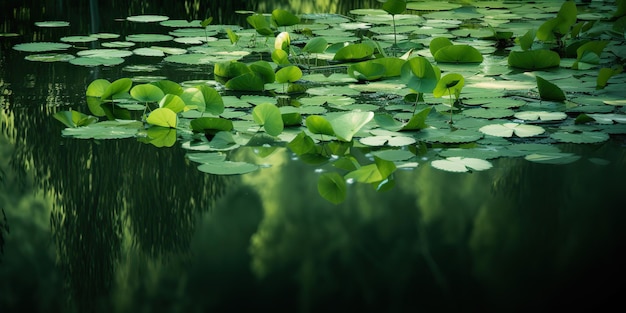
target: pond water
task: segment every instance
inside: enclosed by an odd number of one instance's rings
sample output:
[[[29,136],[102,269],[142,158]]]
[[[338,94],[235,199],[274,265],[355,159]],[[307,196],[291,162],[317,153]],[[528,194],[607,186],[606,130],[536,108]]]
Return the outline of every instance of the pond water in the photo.
[[[625,277],[622,259],[617,256],[624,248],[626,152],[623,133],[615,132],[608,141],[588,144],[552,143],[561,152],[576,156],[576,161],[559,164],[532,162],[523,157],[492,158],[490,169],[460,173],[446,172],[429,164],[448,148],[464,147],[430,142],[426,148],[404,149],[416,153],[419,166],[393,172],[393,187],[381,192],[367,183],[349,182],[344,200],[335,205],[318,193],[318,178],[330,168],[304,161],[284,145],[247,145],[230,152],[230,159],[260,165],[258,170],[242,175],[212,175],[199,170],[180,141],[170,147],[161,147],[132,138],[95,140],[61,137],[65,126],[51,116],[58,111],[71,109],[88,112],[84,91],[92,80],[133,77],[139,81],[161,76],[176,82],[213,80],[212,65],[183,65],[158,61],[148,66],[144,56],[130,56],[123,65],[86,67],[60,62],[36,62],[24,60],[25,54],[10,47],[21,42],[58,40],[59,36],[117,31],[124,22],[114,18],[143,14],[161,14],[177,19],[202,19],[210,9],[218,23],[245,25],[245,20],[232,11],[298,7],[301,13],[346,13],[355,8],[377,8],[376,1],[301,1],[212,1],[215,7],[195,1],[183,1],[169,9],[163,1],[110,1],[94,16],[86,4],[74,6],[62,1],[24,1],[21,6],[2,0],[2,32],[21,35],[0,37],[0,212],[0,312],[196,312],[238,310],[279,310],[291,312],[345,311],[400,312],[414,311],[493,312],[551,311],[573,306],[601,310],[620,303],[618,285]],[[36,28],[33,21],[70,21],[68,28]],[[351,152],[358,161],[371,160],[371,150],[365,146]],[[141,26],[123,26],[125,31],[141,31]]]

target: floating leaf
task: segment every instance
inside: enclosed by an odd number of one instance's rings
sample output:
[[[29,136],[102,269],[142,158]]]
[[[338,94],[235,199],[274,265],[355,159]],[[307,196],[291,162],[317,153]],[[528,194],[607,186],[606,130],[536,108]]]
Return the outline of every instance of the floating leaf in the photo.
[[[551,153],[535,153],[525,156],[525,159],[532,162],[550,164],[568,164],[577,161],[581,157],[570,153],[555,152]]]
[[[266,133],[273,136],[278,136],[283,130],[284,126],[280,111],[276,105],[269,103],[263,103],[258,105],[253,109],[252,113],[254,121],[259,125],[264,127]]]
[[[160,22],[165,21],[169,19],[170,18],[166,16],[156,15],[137,15],[135,16],[130,16],[126,18],[128,21],[135,22],[147,23],[152,22]]]
[[[47,53],[43,54],[34,54],[25,56],[24,59],[29,61],[46,62],[66,62],[71,60],[75,58],[75,56],[69,54],[51,53]]]
[[[453,157],[449,157],[442,160],[435,160],[430,163],[435,168],[446,171],[453,172],[466,172],[471,170],[478,171],[486,170],[491,168],[492,164],[488,161],[480,159],[475,158]]]
[[[503,124],[493,124],[484,126],[479,129],[479,131],[485,134],[493,136],[502,137],[510,137],[514,134],[520,137],[530,137],[543,134],[546,130],[539,126],[522,124],[514,123],[505,123]]]
[[[566,132],[561,131],[553,133],[550,137],[558,141],[563,142],[583,144],[584,143],[599,143],[607,141],[610,137],[607,133],[599,132],[590,132],[586,131],[580,132]]]
[[[319,177],[317,187],[319,194],[325,199],[335,204],[339,204],[345,200],[347,192],[347,188],[345,180],[342,176],[335,172],[328,173],[324,173]]]
[[[175,112],[170,109],[166,108],[157,108],[148,115],[146,122],[152,125],[158,126],[165,127],[175,128],[177,124],[177,117]]]
[[[567,114],[560,112],[536,111],[522,111],[515,113],[515,117],[519,119],[528,120],[532,120],[553,121],[562,120],[567,118]]]
[[[96,41],[99,39],[97,37],[87,36],[65,36],[67,37],[62,37],[61,36],[60,41],[64,42],[75,43],[82,43]]]
[[[225,161],[223,162],[218,162],[204,163],[198,166],[198,170],[206,173],[218,175],[233,175],[249,173],[258,170],[260,166],[245,162],[239,162]]]
[[[52,116],[56,119],[61,122],[66,126],[71,128],[85,126],[95,123],[98,119],[96,117],[85,114],[74,110],[68,111],[61,111],[57,112]]]
[[[39,27],[44,27],[42,28],[48,27],[52,28],[55,27],[66,27],[70,25],[70,23],[66,21],[44,21],[42,22],[35,22],[34,24]]]
[[[107,66],[111,66],[118,65],[124,62],[124,59],[120,57],[80,57],[69,60],[69,63],[76,65],[91,67],[100,66],[102,65]]]
[[[72,46],[64,43],[44,42],[35,42],[31,43],[27,43],[17,44],[13,46],[13,49],[20,51],[31,52],[44,52],[51,51],[64,50],[68,49]]]
[[[541,99],[551,101],[562,101],[566,100],[564,92],[556,85],[540,77],[541,76],[536,76],[537,85],[538,89]]]

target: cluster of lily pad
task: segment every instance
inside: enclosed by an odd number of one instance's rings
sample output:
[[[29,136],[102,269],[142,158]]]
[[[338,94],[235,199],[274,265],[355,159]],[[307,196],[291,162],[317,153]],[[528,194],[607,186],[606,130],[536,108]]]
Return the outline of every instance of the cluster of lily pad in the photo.
[[[250,29],[227,26],[210,28],[210,20],[199,21],[205,40],[187,52],[166,57],[164,62],[213,64],[214,81],[175,82],[163,79],[149,82],[135,82],[129,77],[111,82],[103,79],[92,81],[86,92],[90,115],[71,110],[56,113],[55,117],[66,125],[63,136],[102,139],[135,137],[159,147],[172,146],[179,140],[201,171],[214,174],[242,174],[259,169],[259,165],[232,159],[230,152],[245,146],[272,148],[286,147],[301,161],[326,167],[318,182],[318,190],[324,198],[334,203],[341,203],[346,197],[347,181],[371,184],[377,191],[393,187],[394,172],[401,168],[414,168],[423,160],[431,160],[432,167],[453,172],[480,171],[491,167],[490,159],[502,157],[523,157],[530,161],[557,164],[574,162],[581,157],[560,150],[554,143],[600,143],[609,140],[611,134],[625,134],[624,93],[618,86],[626,81],[621,69],[625,55],[619,48],[624,42],[624,1],[618,1],[618,9],[598,16],[579,18],[574,1],[565,2],[549,17],[544,14],[538,28],[507,32],[507,22],[493,18],[490,25],[480,25],[488,31],[472,35],[471,23],[475,23],[477,12],[500,11],[508,18],[516,15],[492,1],[483,6],[433,2],[427,10],[422,8],[423,3],[387,0],[380,10],[353,10],[356,20],[334,15],[311,14],[298,16],[284,10],[275,10],[270,14],[245,12]],[[208,29],[214,29],[222,38],[209,40]],[[442,26],[444,32],[423,33],[436,25]],[[448,12],[446,20],[437,9]]]

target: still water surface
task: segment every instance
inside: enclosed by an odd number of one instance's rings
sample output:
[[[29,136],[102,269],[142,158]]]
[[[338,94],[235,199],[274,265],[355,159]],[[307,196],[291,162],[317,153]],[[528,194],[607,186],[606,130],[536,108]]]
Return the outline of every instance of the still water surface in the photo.
[[[73,107],[84,101],[85,85],[97,78],[115,79],[127,75],[119,67],[91,69],[64,64],[31,63],[10,49],[9,39],[3,40],[0,61],[1,120],[0,147],[0,202],[3,251],[0,255],[0,312],[195,312],[245,310],[304,312],[337,311],[405,312],[424,311],[484,312],[549,311],[575,305],[601,309],[618,302],[618,291],[613,287],[624,279],[623,263],[617,253],[624,248],[624,198],[625,158],[623,137],[600,145],[560,146],[563,151],[575,152],[583,157],[575,163],[557,166],[533,163],[520,159],[495,159],[493,169],[469,174],[448,173],[423,165],[414,170],[397,172],[395,189],[379,194],[366,184],[350,185],[347,200],[336,207],[320,197],[316,188],[318,174],[314,167],[294,160],[287,149],[279,148],[264,158],[251,149],[238,150],[239,158],[272,165],[250,174],[238,176],[215,176],[202,173],[185,159],[186,151],[179,147],[159,148],[132,139],[95,141],[61,138],[62,125],[49,116],[59,108]],[[163,67],[160,73],[175,81],[211,78],[204,68]],[[45,16],[45,20],[77,18],[76,24],[88,29],[89,10],[76,8],[78,16]],[[265,4],[230,2],[234,9],[257,9]],[[113,1],[100,17],[124,14]],[[178,7],[171,9],[185,19],[184,11]],[[138,13],[164,13],[147,9]],[[26,31],[32,24],[23,20]],[[140,2],[131,0],[130,9]]]

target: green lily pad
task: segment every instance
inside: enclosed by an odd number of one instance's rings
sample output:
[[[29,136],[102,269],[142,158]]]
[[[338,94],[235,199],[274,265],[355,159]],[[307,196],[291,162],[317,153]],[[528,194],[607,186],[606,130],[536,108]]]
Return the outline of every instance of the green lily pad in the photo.
[[[580,156],[575,155],[571,153],[555,152],[551,153],[535,153],[525,156],[526,160],[537,163],[554,164],[567,164],[572,163],[580,159]]]
[[[68,54],[48,53],[44,53],[46,54],[36,54],[25,56],[25,60],[31,61],[44,62],[66,62],[71,60],[75,58],[75,56]]]
[[[502,118],[513,116],[516,113],[512,110],[503,108],[491,108],[487,109],[483,108],[476,108],[472,109],[464,110],[461,114],[471,117],[491,119]]]
[[[554,133],[550,135],[550,137],[560,142],[575,143],[581,144],[586,143],[599,143],[607,141],[610,137],[607,133],[601,132],[590,132],[586,131],[580,132],[564,132],[560,131]]]
[[[233,175],[244,174],[248,173],[253,172],[259,169],[259,166],[257,165],[245,162],[240,162],[225,161],[221,162],[217,162],[203,163],[198,166],[198,170],[206,173],[218,175]]]
[[[112,58],[122,58],[130,56],[134,53],[126,50],[114,49],[90,49],[88,50],[84,50],[77,52],[77,55],[81,57],[91,57]]]
[[[503,124],[493,124],[484,126],[479,129],[479,131],[485,134],[493,136],[502,137],[512,137],[514,134],[521,138],[536,136],[544,133],[545,129],[539,126],[522,124],[514,123],[505,123]]]
[[[98,39],[97,37],[89,36],[65,36],[67,37],[62,37],[61,36],[60,41],[64,42],[75,43],[83,43],[97,41]]]
[[[419,137],[428,142],[433,142],[448,143],[452,144],[457,143],[464,143],[477,141],[483,137],[481,133],[474,130],[467,130],[461,129],[453,131],[448,130],[444,129],[433,129],[427,128],[422,130],[418,133]]]
[[[550,121],[554,121],[563,120],[567,118],[566,114],[562,112],[534,111],[521,111],[514,114],[515,118],[526,120],[535,120]]]
[[[481,159],[474,158],[454,157],[450,157],[440,160],[435,160],[430,163],[435,168],[446,171],[451,172],[458,172],[479,171],[490,169],[493,166],[491,162]]]
[[[146,43],[149,42],[163,42],[170,41],[174,38],[172,36],[160,34],[133,34],[126,36],[126,41],[137,42]]]
[[[135,16],[130,16],[126,18],[128,21],[135,22],[147,23],[152,22],[160,22],[165,21],[169,19],[170,18],[166,16],[156,15],[137,15]]]
[[[107,66],[113,66],[121,64],[125,61],[123,58],[117,57],[106,58],[102,57],[80,57],[69,60],[71,64],[89,67],[102,66],[100,65]]]
[[[70,49],[71,45],[63,43],[47,42],[34,42],[32,43],[27,43],[17,44],[13,46],[13,49],[20,51],[31,52],[41,52],[54,51]]]
[[[65,21],[44,21],[40,22],[35,22],[34,24],[39,27],[48,28],[64,27],[68,27],[70,24],[69,22]]]
[[[118,139],[135,137],[138,131],[144,125],[140,122],[132,120],[116,120],[114,121],[109,121],[101,122],[82,127],[72,128],[67,128],[62,131],[63,136],[81,139]]]

